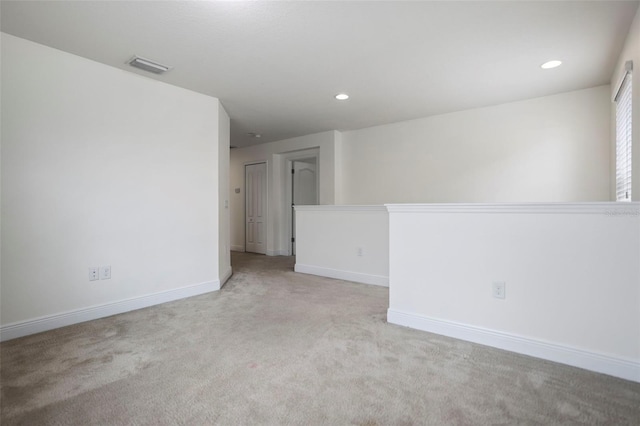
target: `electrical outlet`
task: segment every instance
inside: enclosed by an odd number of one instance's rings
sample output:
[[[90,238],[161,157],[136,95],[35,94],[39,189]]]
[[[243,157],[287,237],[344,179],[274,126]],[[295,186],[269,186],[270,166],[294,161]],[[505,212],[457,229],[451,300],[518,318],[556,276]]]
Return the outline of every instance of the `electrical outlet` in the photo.
[[[99,279],[99,268],[97,267],[90,267],[88,268],[89,274],[88,272],[89,280],[90,281],[94,281]]]
[[[111,267],[109,264],[108,266],[104,266],[100,268],[100,280],[104,280],[112,278],[111,277]]]
[[[363,248],[361,247],[357,247],[356,253],[357,251],[357,256],[363,256]]]
[[[504,282],[493,282],[493,297],[496,298],[501,299],[505,299],[506,295],[506,283]]]

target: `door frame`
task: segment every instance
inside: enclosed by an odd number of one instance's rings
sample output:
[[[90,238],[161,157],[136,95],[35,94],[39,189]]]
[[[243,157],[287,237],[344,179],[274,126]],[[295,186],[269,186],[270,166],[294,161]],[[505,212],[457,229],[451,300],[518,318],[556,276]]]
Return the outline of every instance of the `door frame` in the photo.
[[[266,192],[264,196],[265,211],[264,218],[265,231],[264,236],[265,251],[268,252],[268,248],[269,234],[268,230],[269,216],[269,182],[270,184],[269,174],[270,166],[268,160],[254,160],[252,161],[244,162],[243,165],[244,174],[243,179],[244,190],[243,203],[244,207],[243,212],[243,233],[244,237],[243,240],[244,252],[247,252],[247,195],[248,197],[247,189],[246,168],[248,166],[265,163]]]
[[[293,212],[291,207],[292,201],[292,175],[291,171],[293,161],[307,159],[315,158],[316,164],[316,183],[318,202],[319,204],[320,196],[320,152],[319,148],[313,148],[304,150],[293,152],[283,154],[283,164],[286,177],[284,184],[284,192],[285,194],[283,207],[286,212],[286,223],[287,255],[291,256],[293,253],[292,233],[293,219]]]

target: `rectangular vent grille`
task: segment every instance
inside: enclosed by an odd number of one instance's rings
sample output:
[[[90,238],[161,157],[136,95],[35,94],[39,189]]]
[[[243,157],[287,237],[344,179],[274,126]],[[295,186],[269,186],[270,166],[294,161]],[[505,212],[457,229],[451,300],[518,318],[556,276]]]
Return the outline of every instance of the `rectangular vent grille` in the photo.
[[[162,74],[170,70],[172,68],[147,59],[135,56],[130,60],[129,59],[128,64],[134,67],[150,72],[157,74]]]

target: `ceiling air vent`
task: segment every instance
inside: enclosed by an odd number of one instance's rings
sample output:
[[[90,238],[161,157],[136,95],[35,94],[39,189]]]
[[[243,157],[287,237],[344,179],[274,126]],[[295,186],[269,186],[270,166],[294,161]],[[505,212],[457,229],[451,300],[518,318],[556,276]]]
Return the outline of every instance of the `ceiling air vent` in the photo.
[[[127,62],[130,65],[137,68],[150,72],[157,74],[162,74],[168,71],[172,68],[138,56],[135,56]]]

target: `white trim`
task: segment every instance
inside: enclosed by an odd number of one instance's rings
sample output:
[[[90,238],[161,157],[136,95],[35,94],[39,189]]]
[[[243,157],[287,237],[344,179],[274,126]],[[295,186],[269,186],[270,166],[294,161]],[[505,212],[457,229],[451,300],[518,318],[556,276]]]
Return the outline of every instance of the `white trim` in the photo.
[[[387,287],[389,286],[389,277],[387,276],[376,275],[340,270],[296,263],[294,269],[295,272],[315,275],[338,279],[362,283]]]
[[[368,211],[385,212],[387,211],[387,207],[384,205],[312,205],[314,206],[309,205],[305,206],[294,206],[296,211],[307,212],[319,211],[322,212],[330,211],[341,212],[364,212]]]
[[[304,159],[315,159],[316,171],[316,187],[317,203],[320,204],[320,147],[318,146],[306,149],[286,152],[279,154],[282,160],[283,170],[285,178],[283,184],[283,204],[281,206],[286,214],[283,233],[286,241],[286,256],[292,255],[293,251],[293,230],[292,232],[294,217],[291,209],[292,201],[292,193],[293,179],[291,171],[292,169],[292,161]]]
[[[230,248],[231,251],[241,252],[245,252],[245,247],[242,245],[231,245]]]
[[[319,157],[320,153],[320,145],[315,146],[301,149],[297,150],[287,151],[277,153],[274,155],[281,155],[284,161],[304,159],[310,158]]]
[[[164,303],[215,291],[220,289],[220,281],[216,280],[184,287],[109,303],[56,314],[4,325],[0,329],[0,341],[4,341],[41,332],[114,315]]]
[[[249,165],[253,165],[263,163],[268,163],[268,160],[266,159],[263,160],[261,159],[257,160],[255,160],[245,161],[243,164],[243,168]]]
[[[623,72],[617,84],[613,93],[612,100],[612,102],[616,102],[621,90],[626,77],[629,74],[633,71],[633,61],[630,60],[625,62]]]
[[[577,367],[633,381],[640,382],[640,361],[609,356],[580,349],[524,337],[503,332],[449,321],[436,319],[392,309],[388,309],[387,322],[420,330],[447,336],[518,353]]]
[[[616,216],[640,216],[640,202],[621,203],[611,202],[595,202],[593,203],[526,203],[492,204],[467,203],[455,204],[384,204],[390,213],[509,213],[532,214],[596,214]]]

